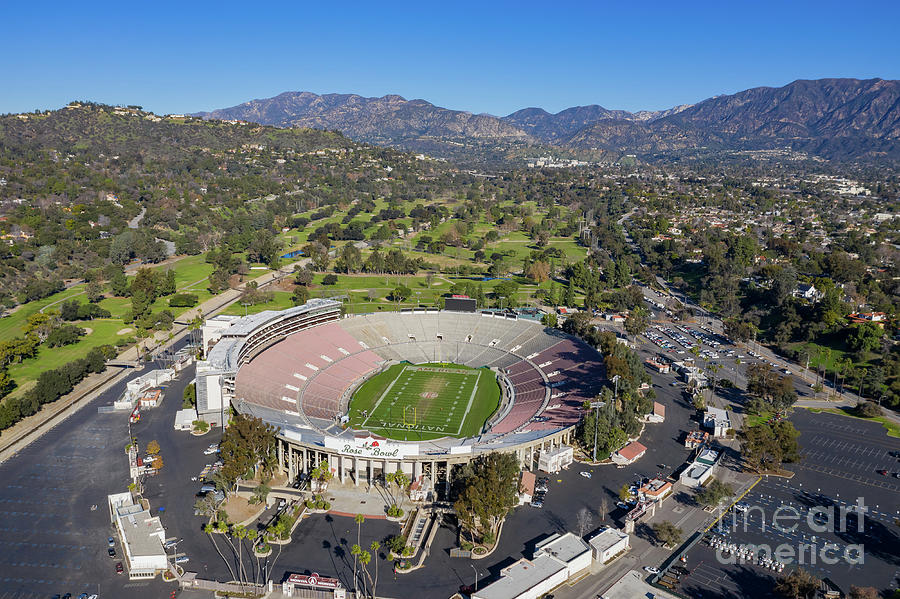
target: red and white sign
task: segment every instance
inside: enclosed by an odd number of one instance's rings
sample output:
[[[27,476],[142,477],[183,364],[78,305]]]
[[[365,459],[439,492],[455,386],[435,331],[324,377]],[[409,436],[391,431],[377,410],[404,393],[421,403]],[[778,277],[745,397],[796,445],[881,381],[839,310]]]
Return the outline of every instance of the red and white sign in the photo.
[[[316,588],[338,589],[341,585],[338,579],[323,577],[316,573],[309,574],[311,575],[290,574],[286,582],[302,586],[308,586]]]

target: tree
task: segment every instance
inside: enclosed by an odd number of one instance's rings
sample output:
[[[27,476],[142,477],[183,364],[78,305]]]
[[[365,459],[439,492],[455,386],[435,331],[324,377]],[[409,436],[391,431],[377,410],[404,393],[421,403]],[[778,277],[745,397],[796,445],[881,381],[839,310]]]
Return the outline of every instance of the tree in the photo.
[[[161,449],[159,443],[155,440],[151,440],[147,445],[146,450],[149,455],[158,455]]]
[[[571,281],[569,281],[565,289],[565,291],[562,304],[565,306],[570,307],[574,306],[575,302],[575,297],[574,292],[573,285]]]
[[[577,523],[576,526],[577,527],[579,536],[585,536],[590,529],[593,521],[590,511],[586,508],[582,507],[577,513],[576,518]]]
[[[600,497],[597,508],[597,513],[599,518],[601,522],[605,521],[606,516],[609,514],[609,498],[604,494]]]
[[[497,529],[509,510],[518,505],[518,490],[519,464],[513,453],[491,453],[484,456],[480,456],[462,467],[456,481],[458,498],[454,504],[454,509],[462,522],[466,522],[470,528],[474,527],[477,519],[479,529],[484,534],[496,535]]]
[[[664,521],[654,524],[652,527],[653,532],[657,540],[665,546],[675,546],[680,542],[683,532],[680,528],[677,527],[669,521]]]
[[[883,415],[883,410],[879,405],[871,401],[865,401],[867,402],[862,402],[856,407],[855,411],[858,416],[865,418],[876,418]]]
[[[649,325],[649,313],[643,308],[635,308],[629,312],[629,314],[624,323],[625,329],[630,335],[637,335],[644,332]]]
[[[631,496],[629,485],[626,483],[620,487],[618,495],[619,499],[623,502],[627,501]]]
[[[55,329],[47,336],[46,341],[47,345],[52,348],[75,344],[86,332],[84,329],[75,325],[68,324],[59,327]]]
[[[524,273],[527,278],[539,284],[549,279],[549,266],[547,262],[541,261],[535,261],[528,265]]]
[[[821,581],[803,568],[798,568],[786,576],[778,577],[774,589],[779,595],[788,599],[812,599],[815,595],[821,585]]]
[[[558,324],[558,319],[556,313],[550,312],[551,313],[544,314],[541,319],[541,323],[545,326],[549,328],[556,328]]]
[[[797,439],[799,435],[792,423],[786,420],[762,423],[752,427],[745,427],[740,434],[741,448],[743,456],[749,466],[756,471],[779,470],[784,462],[793,462],[799,459],[799,445]]]
[[[360,539],[361,535],[361,526],[365,520],[365,516],[362,514],[355,514],[354,520],[358,527],[357,543],[353,545],[351,552],[354,558],[354,572],[353,579],[355,584],[357,578],[357,564],[359,555],[361,551]]]
[[[876,588],[870,587],[858,587],[854,585],[850,587],[849,599],[880,599],[881,593]]]
[[[847,343],[849,347],[855,351],[862,352],[868,352],[873,351],[879,346],[881,338],[885,331],[875,323],[868,322],[859,324],[850,327],[850,332],[847,336]]]
[[[733,489],[728,485],[723,483],[714,477],[708,484],[697,493],[696,498],[701,505],[710,507],[719,505],[724,499],[733,495]]]
[[[304,286],[296,285],[292,293],[292,301],[293,305],[303,305],[309,300],[310,296],[310,292],[308,288]]]
[[[371,586],[371,595],[373,599],[376,597],[376,591],[378,580],[378,562],[379,552],[381,548],[381,543],[377,541],[371,541],[370,548],[374,561],[374,574],[375,572],[374,580],[370,580]]]
[[[156,456],[152,463],[152,468],[157,471],[161,470],[163,468],[164,464],[162,457],[163,456],[157,455]]]
[[[86,284],[85,291],[88,302],[93,303],[97,303],[103,299],[103,288],[99,281],[94,280]]]
[[[275,428],[259,419],[238,412],[232,419],[229,427],[227,428],[220,444],[220,453],[224,463],[221,472],[231,487],[241,476],[254,475],[261,471],[266,475],[271,476],[277,463],[275,452],[276,448]]]
[[[753,338],[756,330],[755,326],[750,321],[734,318],[724,320],[724,331],[727,337],[738,341],[745,342]]]
[[[391,292],[391,300],[399,303],[404,301],[409,298],[412,294],[411,289],[405,285],[401,284],[394,288]]]
[[[250,503],[261,503],[266,501],[268,495],[271,491],[271,488],[265,484],[261,483],[253,489],[251,498]]]

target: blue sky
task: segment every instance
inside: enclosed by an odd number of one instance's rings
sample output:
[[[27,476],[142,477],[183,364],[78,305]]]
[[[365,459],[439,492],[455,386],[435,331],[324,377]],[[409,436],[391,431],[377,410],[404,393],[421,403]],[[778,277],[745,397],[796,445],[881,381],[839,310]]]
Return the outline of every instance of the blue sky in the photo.
[[[219,108],[288,91],[357,93],[371,97],[394,93],[452,108],[502,115],[532,105],[555,112],[569,106],[597,103],[611,109],[660,109],[757,86],[779,86],[800,78],[843,77],[900,79],[899,2],[716,1],[682,2],[441,2],[295,2],[192,3],[9,2],[0,15],[0,113],[60,107],[72,99],[87,99],[114,104],[139,104],[158,113],[187,112]]]

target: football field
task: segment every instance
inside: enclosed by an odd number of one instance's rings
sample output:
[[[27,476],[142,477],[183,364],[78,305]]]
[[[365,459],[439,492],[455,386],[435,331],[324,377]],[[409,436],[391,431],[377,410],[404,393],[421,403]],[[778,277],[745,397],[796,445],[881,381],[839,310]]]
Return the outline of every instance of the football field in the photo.
[[[478,434],[486,420],[499,406],[500,390],[494,373],[487,369],[473,369],[452,364],[428,364],[422,365],[398,364],[375,376],[360,387],[350,405],[350,425],[356,428],[361,428],[386,437],[413,441],[445,437],[466,437]]]

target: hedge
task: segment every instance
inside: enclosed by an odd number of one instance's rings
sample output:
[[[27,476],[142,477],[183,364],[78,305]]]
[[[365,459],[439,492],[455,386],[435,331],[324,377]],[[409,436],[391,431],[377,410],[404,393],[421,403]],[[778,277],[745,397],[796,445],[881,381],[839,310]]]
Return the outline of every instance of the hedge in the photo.
[[[85,357],[68,363],[55,369],[43,372],[38,378],[36,385],[19,397],[7,398],[0,406],[0,431],[7,429],[21,420],[38,412],[42,405],[54,402],[64,395],[72,391],[75,386],[90,374],[102,372],[106,369],[104,351],[100,348],[94,348],[88,352]]]

